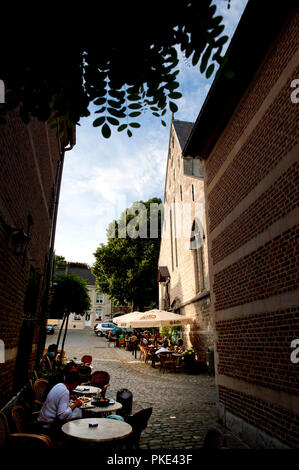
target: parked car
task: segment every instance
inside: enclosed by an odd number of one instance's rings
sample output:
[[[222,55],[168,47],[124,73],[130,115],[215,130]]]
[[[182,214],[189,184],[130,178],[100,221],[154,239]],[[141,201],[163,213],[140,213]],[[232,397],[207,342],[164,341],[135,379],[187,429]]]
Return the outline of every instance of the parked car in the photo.
[[[103,322],[98,324],[97,325],[95,329],[95,334],[96,332],[97,336],[102,336],[107,332],[109,332],[114,328],[118,326],[115,323],[111,322]]]
[[[46,329],[46,333],[49,334],[53,335],[55,333],[55,329],[56,325],[50,324],[48,324]]]

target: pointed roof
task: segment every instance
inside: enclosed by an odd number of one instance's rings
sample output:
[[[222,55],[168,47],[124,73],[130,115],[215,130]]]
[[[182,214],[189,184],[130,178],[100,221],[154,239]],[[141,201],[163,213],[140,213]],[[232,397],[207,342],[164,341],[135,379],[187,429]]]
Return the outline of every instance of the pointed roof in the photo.
[[[192,129],[195,123],[191,122],[181,121],[177,120],[173,120],[173,125],[181,147],[181,149],[183,149],[187,141]]]

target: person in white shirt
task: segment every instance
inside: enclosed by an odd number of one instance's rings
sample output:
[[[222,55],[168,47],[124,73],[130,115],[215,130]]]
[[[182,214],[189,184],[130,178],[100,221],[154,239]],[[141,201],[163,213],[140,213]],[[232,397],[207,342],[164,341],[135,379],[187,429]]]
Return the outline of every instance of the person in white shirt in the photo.
[[[168,342],[166,341],[164,341],[163,346],[159,349],[157,350],[155,354],[159,355],[161,353],[165,352],[169,352],[168,346]]]
[[[43,431],[50,435],[51,433],[55,434],[60,428],[63,423],[70,420],[82,417],[82,410],[77,408],[82,405],[82,401],[78,399],[70,406],[69,402],[70,400],[70,391],[75,389],[80,384],[81,380],[78,371],[71,371],[66,374],[64,378],[64,383],[58,383],[52,388],[48,394],[37,419]]]

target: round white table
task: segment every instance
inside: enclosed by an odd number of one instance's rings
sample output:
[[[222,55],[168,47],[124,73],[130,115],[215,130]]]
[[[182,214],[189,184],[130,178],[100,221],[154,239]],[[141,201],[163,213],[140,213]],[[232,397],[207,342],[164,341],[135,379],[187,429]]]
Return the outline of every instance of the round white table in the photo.
[[[97,442],[105,442],[109,441],[120,440],[128,436],[132,433],[132,427],[126,422],[105,418],[88,418],[84,419],[81,419],[70,421],[64,424],[61,429],[68,436],[82,441]],[[93,423],[95,422],[99,425],[96,427],[89,427],[89,423]]]
[[[101,388],[87,385],[88,386],[79,386],[73,390],[71,391],[77,394],[83,395],[94,395],[101,391]],[[85,389],[87,390],[84,390]]]
[[[114,402],[116,403],[104,407],[94,406],[96,407],[85,408],[83,405],[81,408],[85,416],[92,415],[98,415],[107,416],[113,412],[120,410],[122,408],[122,404],[118,402]],[[92,403],[92,399],[91,401],[88,403]]]

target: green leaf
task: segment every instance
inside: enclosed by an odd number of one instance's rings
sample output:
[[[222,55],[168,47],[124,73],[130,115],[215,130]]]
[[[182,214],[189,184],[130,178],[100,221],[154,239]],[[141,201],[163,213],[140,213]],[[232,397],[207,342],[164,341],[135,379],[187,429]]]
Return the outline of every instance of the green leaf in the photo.
[[[174,99],[178,99],[182,97],[182,94],[179,92],[172,92],[168,94],[169,98]]]
[[[220,38],[214,43],[214,47],[221,47],[227,42],[228,38],[228,36],[226,35]]]
[[[97,98],[94,102],[95,105],[101,105],[105,103],[106,102],[106,98]]]
[[[164,87],[166,88],[171,91],[172,91],[177,88],[179,87],[179,83],[174,81],[169,83]]]
[[[108,138],[111,136],[111,132],[110,127],[106,124],[104,124],[101,129],[103,137]]]
[[[195,51],[192,58],[192,65],[195,66],[198,62],[200,58],[201,52],[202,51]]]
[[[214,71],[215,66],[214,64],[210,64],[210,65],[206,71],[206,77],[207,79],[210,78]]]
[[[116,119],[109,116],[110,117],[107,117],[108,122],[113,125],[119,125],[119,121]]]
[[[132,133],[128,128],[127,133],[127,135],[130,137],[132,137],[133,134]]]
[[[142,112],[133,112],[128,114],[130,115],[128,116],[132,117],[136,117],[142,114],[140,113]]]
[[[129,105],[128,104],[128,108],[133,109],[138,109],[142,108],[142,104],[140,103],[133,103]]]
[[[108,99],[108,104],[113,107],[115,108],[119,108],[117,109],[121,108],[121,103],[119,101],[109,100]]]
[[[166,122],[163,120],[161,120],[162,125],[165,127],[167,126]]]
[[[105,116],[104,116],[97,118],[93,123],[93,125],[94,127],[98,127],[102,125],[105,121]]]
[[[103,108],[102,106],[99,110],[95,111],[96,114],[100,114],[104,112],[106,109],[105,105]]]
[[[114,116],[118,118],[122,118],[126,117],[126,114],[124,112],[125,107],[120,110],[112,108],[108,108],[108,112]]]
[[[121,124],[123,125],[119,126],[117,130],[120,132],[126,129],[128,126],[127,124]]]
[[[172,112],[174,113],[178,111],[178,107],[175,103],[170,101],[169,103],[169,107]]]
[[[141,127],[139,123],[135,122],[131,123],[129,123],[129,127],[130,126],[134,128],[138,128]]]
[[[140,96],[136,94],[132,94],[132,95],[127,96],[127,99],[130,101],[136,101],[140,100]]]
[[[210,46],[208,46],[202,58],[200,67],[200,71],[202,74],[205,70],[212,51],[212,47]]]

